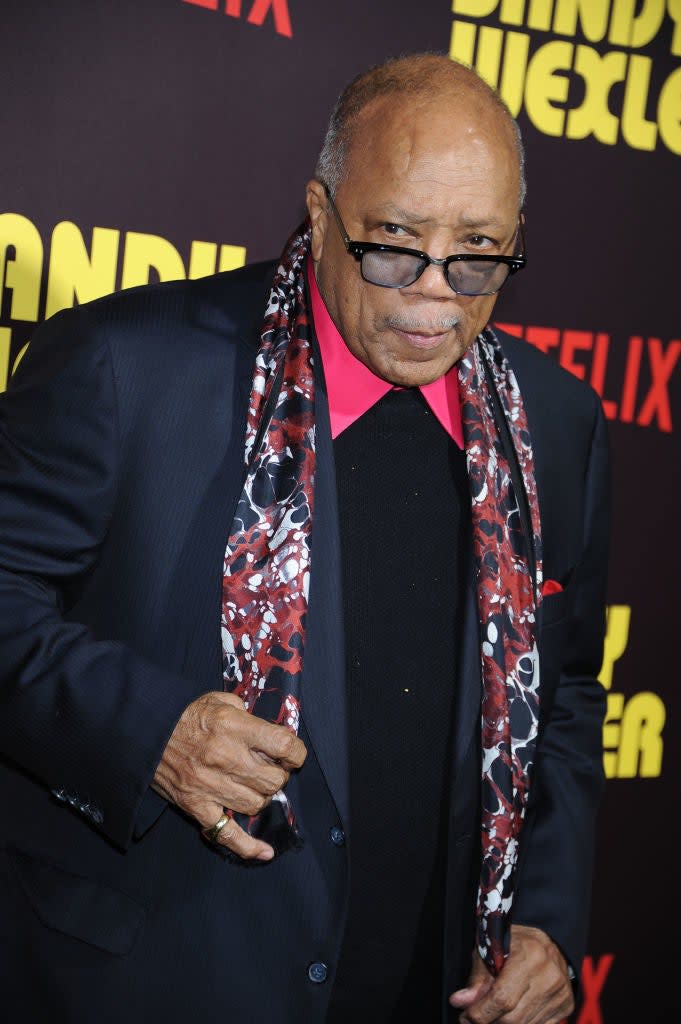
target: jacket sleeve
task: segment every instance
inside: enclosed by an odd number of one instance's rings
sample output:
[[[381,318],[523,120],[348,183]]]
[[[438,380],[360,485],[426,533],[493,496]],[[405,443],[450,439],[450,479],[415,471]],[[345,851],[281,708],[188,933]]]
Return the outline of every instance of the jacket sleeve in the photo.
[[[609,521],[609,475],[607,433],[601,408],[598,402],[584,489],[585,498],[582,555],[568,586],[574,592],[566,603],[568,618],[545,625],[542,632],[542,645],[551,645],[562,638],[550,633],[564,631],[562,663],[549,714],[538,742],[535,776],[522,837],[513,922],[541,928],[555,941],[578,976],[585,950],[590,902],[596,814],[603,788],[602,733],[606,694],[598,681],[603,649]]]
[[[166,804],[148,788],[167,741],[188,699],[188,681],[172,678],[122,644],[98,638],[84,626],[63,616],[84,583],[106,541],[108,524],[114,512],[119,454],[115,384],[107,341],[84,309],[58,314],[38,330],[7,392],[0,399],[0,754],[47,786],[58,800],[79,810],[112,841],[125,849],[133,834],[152,823]]]

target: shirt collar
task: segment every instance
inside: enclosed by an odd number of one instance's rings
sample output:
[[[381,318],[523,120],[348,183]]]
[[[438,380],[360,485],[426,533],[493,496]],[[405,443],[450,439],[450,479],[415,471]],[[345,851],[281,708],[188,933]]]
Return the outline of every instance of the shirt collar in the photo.
[[[350,351],[332,320],[318,288],[311,260],[307,260],[307,277],[315,331],[319,345],[327,388],[332,438],[336,437],[365,413],[394,386],[378,377]],[[458,372],[456,363],[445,375],[420,389],[435,416],[459,448],[464,448],[458,385]]]

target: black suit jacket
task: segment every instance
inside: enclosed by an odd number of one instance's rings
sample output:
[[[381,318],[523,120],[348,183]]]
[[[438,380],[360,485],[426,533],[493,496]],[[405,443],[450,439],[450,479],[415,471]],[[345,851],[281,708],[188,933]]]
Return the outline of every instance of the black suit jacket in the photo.
[[[148,788],[158,761],[182,709],[203,692],[221,689],[220,596],[225,543],[241,488],[245,419],[256,341],[272,267],[259,265],[216,277],[137,289],[59,314],[40,328],[0,404],[0,999],[14,1020],[103,1021],[184,1020],[188,1013],[226,1014],[232,1022],[323,1022],[343,930],[353,827],[348,797],[342,608],[333,451],[324,388],[318,388],[315,544],[303,689],[303,737],[310,750],[306,765],[289,783],[304,839],[302,848],[262,865],[235,864],[200,839],[196,825]],[[522,342],[503,335],[503,344],[519,379],[532,433],[544,534],[545,574],[564,583],[564,591],[544,601],[540,633],[543,699],[535,783],[522,845],[514,920],[547,930],[577,968],[583,955],[590,884],[594,814],[602,783],[600,736],[604,700],[597,678],[602,646],[606,533],[607,452],[600,403],[589,389]],[[480,684],[478,623],[470,581],[453,744],[445,950],[447,992],[463,984],[470,962],[479,858]]]

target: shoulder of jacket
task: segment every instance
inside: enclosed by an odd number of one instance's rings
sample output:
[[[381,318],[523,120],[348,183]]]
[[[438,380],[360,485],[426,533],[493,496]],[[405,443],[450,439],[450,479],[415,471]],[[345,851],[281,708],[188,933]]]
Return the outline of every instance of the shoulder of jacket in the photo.
[[[50,331],[57,329],[62,331],[76,325],[88,326],[91,330],[100,327],[132,326],[142,330],[153,328],[167,329],[193,319],[198,311],[214,311],[238,320],[252,312],[256,315],[259,304],[264,311],[268,290],[276,264],[270,261],[247,265],[238,269],[191,280],[180,280],[147,284],[112,293],[81,305],[62,310],[45,322]]]
[[[521,339],[495,327],[493,329],[511,366],[517,377],[523,398],[531,400],[537,396],[554,403],[554,407],[560,410],[572,408],[593,416],[600,405],[600,398],[590,385],[565,369],[550,356],[523,339]]]

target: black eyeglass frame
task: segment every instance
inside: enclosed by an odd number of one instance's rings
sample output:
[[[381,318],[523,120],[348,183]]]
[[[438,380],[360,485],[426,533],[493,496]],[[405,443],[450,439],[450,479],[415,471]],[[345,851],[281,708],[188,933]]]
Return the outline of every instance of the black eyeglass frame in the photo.
[[[364,280],[379,287],[394,288],[408,287],[417,281],[429,265],[441,266],[446,282],[455,294],[470,295],[474,297],[494,294],[498,293],[511,276],[526,266],[524,227],[524,217],[521,213],[518,224],[521,253],[515,256],[508,256],[481,254],[456,254],[441,258],[435,258],[419,250],[382,243],[364,242],[350,239],[327,184],[321,181],[332,210],[346,249],[360,265],[360,271]],[[394,285],[375,282],[365,277],[362,259],[366,252],[392,252],[416,257],[424,263],[422,267],[408,284],[398,284]],[[478,262],[504,264],[509,267],[509,274],[495,291],[473,293],[456,291],[451,284],[448,274],[449,266],[455,262]]]

